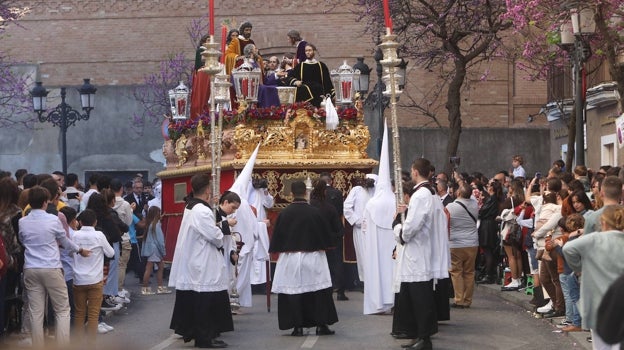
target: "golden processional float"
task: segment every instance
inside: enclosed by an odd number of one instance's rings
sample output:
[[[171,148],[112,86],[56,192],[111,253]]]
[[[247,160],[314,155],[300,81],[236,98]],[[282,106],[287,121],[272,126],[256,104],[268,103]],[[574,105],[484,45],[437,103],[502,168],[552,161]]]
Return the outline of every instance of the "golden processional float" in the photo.
[[[163,180],[163,226],[166,233],[167,255],[164,259],[171,261],[185,205],[185,198],[191,190],[190,179],[196,173],[211,173],[213,180],[213,193],[220,193],[230,188],[256,147],[260,145],[253,169],[252,177],[266,179],[269,191],[275,201],[274,207],[267,210],[268,219],[274,221],[278,212],[293,200],[290,188],[292,182],[302,180],[311,187],[312,182],[323,172],[329,172],[333,178],[333,186],[342,191],[345,197],[353,186],[355,180],[363,177],[377,165],[377,161],[368,157],[366,151],[370,138],[368,127],[364,123],[362,103],[357,95],[359,72],[345,64],[331,73],[336,93],[336,113],[338,117],[337,125],[327,128],[327,110],[322,106],[318,109],[307,103],[294,103],[295,87],[277,87],[280,105],[264,108],[257,107],[258,91],[262,78],[259,70],[233,70],[232,77],[225,74],[224,66],[217,60],[221,54],[212,36],[202,55],[206,61],[197,74],[207,74],[210,78],[210,113],[194,119],[188,118],[189,98],[192,93],[183,83],[169,92],[172,116],[168,128],[168,137],[163,145],[163,153],[166,159],[166,169],[156,175]],[[239,107],[235,110],[228,110],[230,103],[230,81],[234,81],[234,89]],[[352,237],[346,237],[344,247],[352,247]]]

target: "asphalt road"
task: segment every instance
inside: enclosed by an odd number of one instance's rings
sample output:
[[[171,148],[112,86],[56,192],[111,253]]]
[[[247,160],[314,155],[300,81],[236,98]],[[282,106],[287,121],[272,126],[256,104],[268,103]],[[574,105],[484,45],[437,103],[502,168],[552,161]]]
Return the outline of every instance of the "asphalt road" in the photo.
[[[583,349],[587,347],[578,340],[585,335],[570,336],[558,331],[550,321],[533,317],[532,313],[482,287],[477,287],[471,309],[451,310],[451,321],[440,322],[439,333],[432,338],[434,349],[444,350],[471,349],[487,350],[536,349]],[[243,314],[234,316],[235,331],[223,334],[221,338],[233,349],[379,349],[399,349],[405,341],[396,340],[389,335],[392,320],[392,316],[362,316],[362,292],[348,292],[349,301],[335,301],[340,321],[331,327],[337,333],[332,336],[316,336],[313,328],[307,330],[307,335],[303,337],[291,337],[288,331],[279,331],[277,323],[277,296],[272,296],[272,312],[267,312],[266,295],[254,295],[252,308],[243,309]],[[98,348],[163,350],[168,349],[193,349],[193,343],[185,343],[169,329],[169,325],[175,294],[147,296],[139,296],[140,287],[135,278],[129,273],[126,288],[133,292],[132,303],[126,308],[107,317],[106,322],[116,328],[113,332],[97,336]]]

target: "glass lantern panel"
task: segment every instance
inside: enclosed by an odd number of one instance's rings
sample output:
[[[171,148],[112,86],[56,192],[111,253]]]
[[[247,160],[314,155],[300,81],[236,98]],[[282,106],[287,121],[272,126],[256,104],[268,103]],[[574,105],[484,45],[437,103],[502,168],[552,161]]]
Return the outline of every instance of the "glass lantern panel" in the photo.
[[[46,98],[45,96],[43,97],[33,97],[33,106],[35,111],[45,111],[46,109]]]

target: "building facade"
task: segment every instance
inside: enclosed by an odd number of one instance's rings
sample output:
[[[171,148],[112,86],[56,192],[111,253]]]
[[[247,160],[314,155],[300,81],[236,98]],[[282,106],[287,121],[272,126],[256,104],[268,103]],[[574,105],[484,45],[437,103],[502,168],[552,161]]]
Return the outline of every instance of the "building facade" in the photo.
[[[159,1],[155,0],[133,1],[70,0],[66,1],[16,1],[20,5],[30,7],[31,11],[17,25],[10,26],[2,43],[13,59],[22,62],[32,76],[51,90],[47,104],[54,107],[58,102],[58,87],[78,87],[86,77],[97,87],[96,106],[89,121],[80,121],[68,131],[68,170],[81,175],[88,171],[108,170],[123,171],[148,171],[150,178],[163,168],[161,125],[157,123],[137,123],[134,117],[142,108],[134,97],[134,89],[144,83],[145,76],[159,71],[160,62],[173,53],[184,52],[189,61],[194,60],[195,48],[186,31],[193,20],[207,21],[208,1],[190,0]],[[473,70],[462,100],[464,134],[458,154],[466,171],[481,171],[487,174],[509,168],[512,154],[525,154],[528,170],[545,170],[552,161],[547,121],[543,118],[527,124],[527,116],[535,114],[546,102],[546,82],[531,82],[510,62],[499,61]],[[235,28],[247,20],[253,23],[253,37],[263,56],[292,52],[285,34],[292,29],[299,29],[304,39],[317,45],[320,59],[333,69],[346,60],[352,66],[360,55],[370,67],[374,66],[375,39],[366,33],[348,4],[334,5],[325,0],[294,1],[272,0],[260,3],[244,1],[216,2],[215,7],[216,41],[221,41],[220,29],[222,23]],[[410,63],[406,88],[400,98],[398,111],[403,163],[409,165],[415,156],[426,156],[443,169],[445,140],[446,112],[443,106],[434,112],[435,119],[407,106],[414,100],[421,100],[439,84],[432,75]],[[58,129],[48,124],[37,124],[33,130],[24,131],[0,130],[0,168],[11,170],[23,167],[35,172],[49,172],[60,168]],[[368,108],[366,117],[374,140],[379,129],[379,109],[373,106]],[[486,134],[496,149],[481,149],[479,137]],[[78,94],[70,90],[67,101],[79,108]],[[371,90],[377,78],[371,73]],[[480,79],[486,69],[489,73],[486,79]],[[372,146],[371,157],[377,158]],[[384,116],[391,115],[387,108]]]

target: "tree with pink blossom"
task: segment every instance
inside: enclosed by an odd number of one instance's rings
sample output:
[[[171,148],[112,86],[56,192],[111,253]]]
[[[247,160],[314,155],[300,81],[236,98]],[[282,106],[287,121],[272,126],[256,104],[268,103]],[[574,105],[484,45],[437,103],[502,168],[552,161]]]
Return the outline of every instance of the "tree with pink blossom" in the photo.
[[[169,115],[171,111],[168,93],[169,90],[175,88],[181,81],[190,88],[192,85],[192,81],[194,66],[194,62],[187,58],[187,52],[194,52],[200,41],[201,36],[207,33],[208,27],[206,20],[206,16],[192,20],[187,29],[187,33],[190,40],[191,46],[188,51],[175,52],[170,54],[161,62],[157,72],[145,76],[144,83],[136,88],[134,92],[135,99],[139,102],[142,107],[142,112],[132,115],[132,128],[137,134],[142,135],[145,125],[154,126],[161,124],[165,115]]]
[[[624,72],[617,56],[623,54],[624,34],[624,0],[594,0],[572,1],[540,0],[507,0],[508,12],[504,15],[513,22],[514,31],[517,35],[520,50],[515,54],[522,59],[518,61],[518,67],[530,73],[536,79],[545,79],[557,68],[570,64],[570,55],[574,55],[574,48],[561,44],[561,30],[570,25],[571,9],[576,7],[587,8],[593,10],[596,29],[594,34],[584,39],[592,53],[590,60],[596,61],[593,66],[607,65],[612,80],[617,82],[619,95],[624,97]],[[576,128],[576,116],[572,115],[568,127],[568,155],[567,164],[571,164],[574,151]],[[620,99],[620,108],[624,107],[624,102]]]

